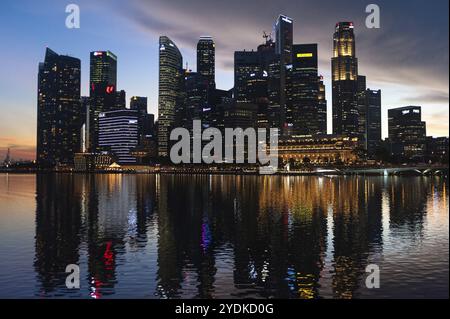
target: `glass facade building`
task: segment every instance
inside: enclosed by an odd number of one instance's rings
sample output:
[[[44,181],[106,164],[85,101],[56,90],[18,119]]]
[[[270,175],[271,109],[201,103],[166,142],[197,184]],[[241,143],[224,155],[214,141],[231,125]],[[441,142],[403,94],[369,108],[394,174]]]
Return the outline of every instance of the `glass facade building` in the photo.
[[[333,134],[357,135],[359,131],[357,98],[358,88],[358,61],[355,54],[355,45],[354,26],[352,22],[339,22],[336,25],[333,41],[332,74]]]
[[[98,120],[100,112],[105,112],[120,108],[123,106],[125,97],[123,92],[117,92],[117,58],[111,51],[95,51],[90,53],[90,124],[90,139],[89,151],[95,152],[98,148],[98,135],[99,125]]]
[[[209,89],[215,88],[215,44],[213,40],[210,36],[201,36],[197,44],[197,73],[201,74],[207,81]]]
[[[39,64],[38,83],[37,120],[37,162],[40,167],[52,167],[58,165],[73,165],[74,154],[81,150],[81,134],[82,118],[80,87],[80,60],[76,58],[68,56],[60,55],[47,48],[44,62]]]
[[[180,92],[181,77],[184,75],[182,71],[183,60],[180,52],[172,40],[165,36],[161,36],[159,40],[159,87],[158,116],[158,155],[161,157],[167,157],[169,154],[169,141],[170,133],[175,121],[175,112],[176,106]]]

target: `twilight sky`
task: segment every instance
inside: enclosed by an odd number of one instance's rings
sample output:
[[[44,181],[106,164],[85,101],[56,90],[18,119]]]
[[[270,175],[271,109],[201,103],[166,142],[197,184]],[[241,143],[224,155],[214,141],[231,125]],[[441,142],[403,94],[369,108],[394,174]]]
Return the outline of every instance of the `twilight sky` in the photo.
[[[251,0],[61,0],[2,0],[0,24],[0,115],[0,161],[4,158],[6,150],[10,146],[13,158],[34,158],[35,149],[37,78],[38,64],[43,58],[47,46],[57,52],[80,58],[82,62],[82,95],[88,95],[89,68],[89,51],[110,50],[118,56],[118,88],[127,91],[127,105],[132,95],[149,96],[149,112],[157,114],[158,62],[158,36],[167,35],[177,44],[190,68],[196,70],[195,46],[200,35],[212,35],[216,43],[216,80],[218,88],[227,89],[233,87],[233,54],[235,50],[254,49],[263,41],[262,31],[270,32],[274,21],[280,13],[287,15],[294,19],[294,43],[319,43],[319,72],[325,76],[328,103],[329,133],[331,129],[331,83],[330,78],[332,39],[335,23],[339,21],[354,21],[356,37],[356,53],[359,60],[359,73],[367,76],[368,88],[382,89],[383,125],[383,136],[387,136],[387,109],[409,105],[421,105],[423,112],[423,119],[427,121],[427,135],[449,136],[449,41],[449,0],[413,0],[409,1],[391,0],[279,0],[275,1]],[[67,29],[65,25],[65,6],[71,3],[78,4],[81,12],[81,29]],[[371,3],[379,4],[381,11],[381,29],[367,29],[365,7]]]

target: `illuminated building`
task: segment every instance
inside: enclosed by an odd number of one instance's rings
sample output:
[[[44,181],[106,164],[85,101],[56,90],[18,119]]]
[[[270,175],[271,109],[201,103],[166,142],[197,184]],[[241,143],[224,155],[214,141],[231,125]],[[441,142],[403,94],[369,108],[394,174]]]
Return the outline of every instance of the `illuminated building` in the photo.
[[[52,167],[59,164],[68,165],[72,165],[75,152],[81,151],[81,128],[82,122],[81,118],[80,81],[80,60],[69,56],[59,55],[47,47],[44,62],[39,64],[38,83],[37,122],[37,162],[39,167]]]
[[[286,81],[287,89],[286,116],[287,129],[290,135],[308,135],[326,133],[322,131],[322,126],[320,123],[321,118],[319,114],[319,86],[318,63],[317,44],[293,44],[292,67],[287,72],[287,77]]]
[[[325,86],[323,82],[323,76],[319,76],[319,82],[318,101],[318,105],[317,118],[318,126],[320,134],[327,134],[327,105],[326,94],[326,90]]]
[[[333,134],[357,135],[359,130],[358,125],[357,93],[358,89],[358,63],[355,54],[355,46],[354,27],[352,22],[338,22],[335,31],[333,38],[332,77],[333,129]]]
[[[99,113],[99,149],[105,152],[109,152],[116,156],[119,164],[136,164],[136,159],[131,155],[131,151],[138,145],[138,112],[134,110],[125,109],[121,110],[117,110]]]
[[[201,74],[208,82],[208,88],[211,89],[215,88],[215,44],[212,38],[208,36],[201,36],[197,44],[197,73]]]
[[[284,138],[280,139],[276,150],[272,148],[271,152],[278,151],[278,155],[280,159],[280,163],[307,164],[351,164],[357,162],[359,159],[356,151],[359,143],[357,137],[351,137],[332,135],[312,135],[314,136],[309,136],[290,138]]]
[[[158,154],[162,157],[167,157],[169,154],[169,138],[171,130],[175,120],[175,111],[178,98],[177,97],[180,91],[180,78],[182,75],[182,55],[174,43],[167,36],[161,36],[159,40],[159,90],[158,113]]]
[[[236,51],[234,55],[234,97],[238,103],[249,103],[257,105],[257,126],[263,128],[275,127],[282,128],[284,124],[283,115],[280,105],[280,56],[275,53],[275,43],[265,34],[266,40],[264,44],[259,45],[257,51]]]
[[[99,131],[98,117],[100,113],[110,111],[122,105],[120,102],[121,94],[117,94],[117,58],[111,51],[95,51],[90,53],[90,120],[92,125],[90,127],[90,144],[89,151],[97,151],[98,145],[98,129]]]
[[[293,36],[293,20],[286,16],[280,15],[276,21],[274,28],[276,38],[275,43],[275,53],[280,56],[280,86],[279,95],[280,109],[279,120],[283,123],[283,127],[285,127],[284,123],[286,123],[285,113],[286,105],[286,70],[291,66],[292,62]]]
[[[147,101],[147,97],[143,97],[133,96],[130,100],[130,109],[137,111],[138,117],[138,134],[139,144],[143,143],[144,139],[150,138],[155,139],[154,124],[154,114],[148,114],[147,109],[148,106]]]
[[[427,138],[427,143],[426,147],[427,151],[427,155],[428,159],[434,162],[448,163],[449,161],[449,138],[447,137],[437,137],[435,138],[431,136],[430,136],[428,137]]]
[[[391,146],[391,156],[401,156],[407,159],[411,159],[415,157],[421,157],[425,155],[426,143],[426,123],[421,120],[421,106],[407,106],[405,107],[397,108],[388,110],[388,126],[389,142]]]

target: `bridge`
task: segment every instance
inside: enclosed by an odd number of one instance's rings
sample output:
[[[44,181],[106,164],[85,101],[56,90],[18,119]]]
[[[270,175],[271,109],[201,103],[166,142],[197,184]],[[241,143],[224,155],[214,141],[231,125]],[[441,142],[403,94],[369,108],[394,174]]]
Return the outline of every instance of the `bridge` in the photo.
[[[314,171],[318,174],[322,174],[325,175],[329,174],[348,175],[379,175],[388,176],[392,175],[394,176],[405,175],[428,176],[448,176],[448,166],[410,166],[412,167],[404,166],[398,167],[372,168],[340,168],[323,169],[319,168]]]

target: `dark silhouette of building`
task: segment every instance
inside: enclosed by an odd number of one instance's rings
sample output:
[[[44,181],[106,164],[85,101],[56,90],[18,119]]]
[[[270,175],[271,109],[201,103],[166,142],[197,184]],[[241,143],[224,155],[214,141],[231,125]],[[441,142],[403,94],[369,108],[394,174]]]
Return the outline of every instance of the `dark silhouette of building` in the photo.
[[[358,63],[355,54],[355,46],[354,27],[352,22],[340,22],[336,24],[333,40],[332,75],[333,123],[333,134],[357,135],[359,130],[357,102],[358,82]]]
[[[405,107],[397,108],[388,110],[388,125],[389,141],[391,149],[391,156],[400,157],[406,159],[420,158],[425,155],[426,145],[426,123],[421,120],[421,106],[407,106]]]
[[[59,55],[47,47],[44,62],[39,64],[38,85],[37,136],[37,162],[40,167],[52,167],[59,164],[68,165],[72,165],[75,153],[80,151],[81,147],[81,124],[80,81],[80,60],[69,56]]]
[[[210,36],[201,36],[197,44],[197,73],[201,74],[208,82],[208,88],[211,89],[215,88],[215,44],[213,40]]]
[[[365,148],[369,157],[370,158],[374,156],[377,150],[380,146],[382,133],[381,130],[381,90],[375,90],[367,89],[364,94],[364,111],[360,113],[360,117],[364,118],[364,136]]]
[[[180,91],[180,83],[182,82],[180,78],[184,75],[182,71],[182,64],[183,66],[182,56],[180,52],[172,40],[171,40],[166,36],[161,36],[159,40],[159,87],[158,116],[158,155],[161,157],[167,157],[169,154],[169,140],[171,128],[173,127],[175,120],[175,115],[176,105]]]

